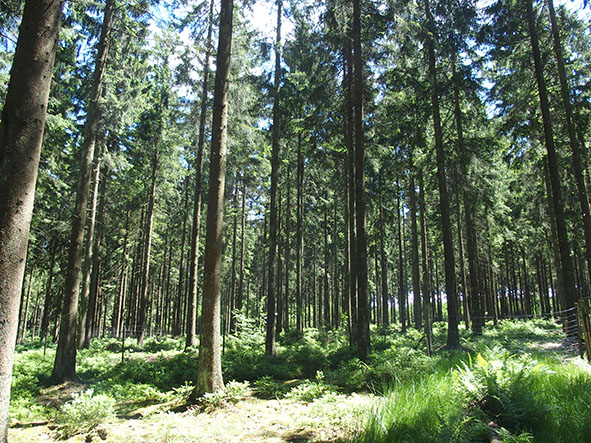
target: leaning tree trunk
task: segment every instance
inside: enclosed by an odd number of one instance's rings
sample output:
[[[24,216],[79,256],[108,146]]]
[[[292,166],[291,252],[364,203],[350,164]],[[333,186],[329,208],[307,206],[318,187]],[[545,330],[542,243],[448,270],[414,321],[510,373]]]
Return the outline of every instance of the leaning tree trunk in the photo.
[[[92,253],[93,249],[91,246],[94,240],[94,236],[96,216],[96,212],[98,199],[100,176],[100,153],[97,153],[94,160],[93,179],[93,190],[90,208],[90,217],[88,221],[88,226],[86,230],[86,245],[83,262],[82,275],[82,286],[80,294],[80,313],[78,331],[78,348],[82,348],[84,344],[87,313],[88,311],[88,300],[90,289],[90,278],[92,262]]]
[[[193,396],[199,396],[207,392],[223,391],[224,387],[221,366],[220,339],[220,285],[222,240],[223,208],[226,162],[226,148],[229,80],[232,33],[233,0],[222,0],[221,4],[219,36],[213,112],[208,201],[204,266],[203,298],[197,383]]]
[[[8,416],[14,348],[18,326],[18,311],[27,251],[29,233],[48,97],[58,39],[63,0],[27,0],[24,10],[0,127],[0,350],[0,437],[0,441],[7,441]]]
[[[446,176],[446,160],[443,142],[439,104],[439,91],[436,74],[435,57],[433,35],[435,30],[429,4],[429,0],[425,0],[425,12],[430,32],[426,44],[429,66],[432,110],[434,127],[437,170],[441,217],[441,222],[444,252],[445,281],[447,301],[448,323],[447,348],[459,348],[459,341],[455,265],[449,206],[449,200]]]
[[[552,125],[545,82],[543,74],[543,68],[531,0],[525,0],[528,25],[534,63],[534,68],[538,91],[548,162],[548,167],[553,205],[557,231],[557,237],[560,256],[560,267],[564,288],[566,305],[562,309],[568,309],[574,307],[576,296],[570,247],[568,241],[567,230],[563,206],[562,190],[560,180],[558,156],[554,144]]]
[[[355,197],[356,231],[356,258],[358,293],[357,339],[358,349],[358,358],[362,361],[366,361],[370,353],[368,283],[368,276],[365,201],[364,168],[364,143],[363,120],[363,63],[361,51],[361,15],[360,0],[353,0],[353,53],[354,75],[352,93],[353,97],[354,115],[355,171]]]
[[[197,302],[197,275],[198,259],[199,231],[201,220],[201,205],[203,158],[205,139],[206,113],[209,88],[209,69],[211,53],[211,47],[213,23],[213,9],[214,1],[210,0],[210,5],[208,23],[208,30],[206,42],[206,51],[203,69],[199,131],[198,135],[197,154],[195,169],[195,187],[190,258],[189,287],[186,318],[186,338],[185,347],[191,347],[197,345],[196,336]]]
[[[59,337],[51,379],[52,383],[57,384],[69,379],[77,379],[76,372],[76,322],[81,274],[84,231],[93,159],[100,115],[99,106],[110,42],[110,35],[115,8],[115,0],[107,0],[104,12],[104,16],[95,64],[93,80],[84,132],[84,139],[81,149],[81,162],[71,234],[65,285]]]
[[[574,118],[572,109],[570,93],[565,70],[565,66],[562,47],[559,34],[559,30],[556,21],[553,0],[547,0],[553,38],[554,51],[556,56],[556,60],[561,88],[561,93],[563,105],[565,112],[568,136],[572,154],[572,163],[575,180],[577,187],[577,193],[582,217],[585,242],[585,248],[588,273],[591,279],[591,217],[589,203],[584,179],[583,168],[583,158],[576,134]]]

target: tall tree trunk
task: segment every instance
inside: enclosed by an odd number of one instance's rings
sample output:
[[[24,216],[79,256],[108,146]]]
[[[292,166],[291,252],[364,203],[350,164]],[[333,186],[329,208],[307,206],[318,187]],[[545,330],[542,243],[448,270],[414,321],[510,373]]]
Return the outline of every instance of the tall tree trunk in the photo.
[[[429,30],[429,35],[426,42],[429,64],[432,109],[435,137],[435,142],[437,165],[437,174],[439,193],[444,256],[445,280],[447,301],[448,323],[447,348],[455,348],[459,347],[457,300],[454,255],[450,217],[449,202],[446,175],[446,158],[444,149],[439,106],[439,89],[436,74],[434,43],[433,39],[436,34],[430,9],[429,0],[425,0],[425,9]]]
[[[93,320],[98,297],[99,288],[100,268],[100,247],[104,225],[105,199],[107,176],[107,168],[103,165],[102,172],[103,179],[100,182],[100,187],[99,192],[100,196],[100,200],[97,219],[96,234],[93,241],[92,250],[92,268],[90,289],[86,322],[84,330],[85,334],[82,347],[88,349],[90,346],[91,337],[93,336],[93,330],[96,326]]]
[[[558,158],[554,143],[552,125],[545,82],[543,74],[543,67],[541,59],[535,22],[531,0],[525,0],[528,25],[534,63],[534,68],[540,104],[546,149],[547,149],[548,167],[557,232],[562,279],[564,285],[566,309],[574,307],[576,298],[571,253],[568,241],[567,230],[563,206],[564,205],[560,180]]]
[[[45,121],[48,97],[58,39],[63,0],[26,0],[18,39],[0,126],[0,350],[0,437],[0,441],[7,441],[9,403],[14,350],[18,326],[18,312],[27,252],[29,233],[41,146]]]
[[[242,313],[242,309],[244,296],[244,282],[245,260],[245,231],[246,213],[245,209],[246,193],[246,185],[243,177],[242,189],[241,202],[241,235],[240,244],[241,242],[240,251],[240,270],[237,294],[236,301],[236,310],[240,313]]]
[[[201,220],[201,205],[203,158],[205,139],[206,113],[208,97],[209,73],[209,69],[212,46],[213,12],[214,0],[210,0],[210,6],[208,20],[208,29],[206,41],[205,58],[203,66],[203,71],[200,116],[197,150],[197,155],[195,167],[195,187],[193,213],[193,221],[191,243],[189,280],[189,290],[187,303],[186,326],[186,339],[185,346],[189,347],[197,345],[196,336],[197,304],[197,278],[199,235],[199,231]]]
[[[472,333],[478,335],[482,334],[482,328],[484,324],[483,296],[481,287],[479,283],[478,264],[479,259],[475,225],[473,219],[476,209],[474,198],[471,194],[468,182],[468,167],[469,157],[466,151],[464,142],[463,125],[458,88],[459,76],[456,70],[455,63],[453,63],[453,71],[454,81],[453,85],[454,115],[456,126],[458,156],[460,160],[461,190],[460,190],[464,208],[464,222],[466,230],[468,259],[468,265],[470,288],[465,292],[469,294],[470,304],[470,310],[472,318]]]
[[[94,160],[93,173],[93,191],[90,209],[90,217],[88,221],[88,226],[86,230],[86,238],[85,242],[86,246],[84,256],[82,272],[82,288],[80,294],[80,314],[78,330],[78,348],[82,348],[85,340],[89,299],[92,261],[92,257],[96,216],[96,212],[98,200],[100,176],[100,153],[97,153]]]
[[[179,281],[176,296],[174,300],[173,315],[172,335],[176,337],[180,335],[181,331],[181,324],[183,300],[185,291],[185,287],[184,280],[186,272],[185,271],[185,257],[186,235],[186,227],[189,216],[188,210],[190,182],[189,175],[186,176],[184,185],[185,189],[183,208],[183,216],[181,240],[181,253],[179,265]],[[168,297],[169,291],[168,290],[167,295]]]
[[[284,251],[285,269],[285,281],[284,300],[283,307],[278,310],[282,313],[278,317],[278,326],[277,333],[281,332],[282,329],[288,329],[288,311],[290,291],[290,256],[291,248],[290,250],[291,225],[291,183],[290,178],[291,162],[288,164],[286,190],[287,195],[286,198],[287,201],[285,227],[284,231],[285,233],[285,247]]]
[[[368,276],[365,201],[364,166],[363,100],[363,61],[361,51],[361,13],[360,0],[353,0],[353,53],[354,73],[353,90],[355,149],[355,184],[356,242],[358,294],[358,326],[357,330],[358,358],[362,361],[366,361],[369,355],[370,349],[369,321]]]
[[[205,248],[202,315],[200,330],[199,360],[196,387],[193,395],[198,396],[208,392],[222,391],[224,387],[221,366],[220,339],[220,285],[223,215],[223,204],[225,181],[229,75],[232,34],[233,0],[221,0],[219,37],[216,68],[213,111],[209,182]]]
[[[125,233],[123,243],[123,248],[121,256],[121,265],[120,280],[118,300],[114,310],[112,323],[114,330],[114,336],[117,337],[122,336],[122,324],[124,316],[124,310],[126,298],[127,286],[127,262],[128,240],[129,210],[126,213],[126,218],[124,231]]]
[[[103,81],[110,43],[110,36],[115,8],[115,0],[107,0],[104,11],[104,16],[95,64],[90,97],[87,109],[87,115],[84,130],[84,139],[81,149],[81,159],[79,180],[76,193],[76,200],[72,224],[62,311],[59,338],[51,379],[51,383],[57,384],[67,380],[76,380],[76,324],[82,261],[84,229],[86,220],[86,213],[93,161],[98,128],[100,117],[99,103],[102,92]]]
[[[279,115],[280,107],[279,103],[281,48],[281,28],[282,0],[277,0],[277,19],[275,49],[274,96],[273,107],[271,170],[270,211],[269,234],[269,271],[267,301],[267,315],[265,349],[267,355],[275,355],[275,327],[276,315],[275,311],[276,307],[277,275],[277,195],[280,144],[279,146],[279,134],[280,128]]]
[[[409,152],[409,172],[410,170],[409,179],[410,209],[411,227],[412,272],[413,297],[414,319],[415,328],[419,331],[422,327],[421,291],[420,281],[419,260],[419,248],[417,222],[417,208],[416,199],[415,176],[412,152]]]
[[[303,159],[301,141],[301,135],[298,135],[297,173],[297,199],[296,242],[296,329],[299,333],[303,331],[303,304],[302,300],[303,258],[303,215],[304,211],[303,202],[304,163]]]
[[[421,251],[422,273],[423,315],[427,355],[431,356],[431,310],[429,280],[429,267],[427,251],[428,251],[427,242],[426,217],[426,211],[424,186],[422,170],[419,168],[418,172],[419,188],[419,217],[421,236]]]
[[[45,343],[49,329],[50,319],[53,303],[52,289],[53,287],[53,280],[55,273],[55,260],[57,252],[57,245],[58,243],[55,237],[51,240],[49,248],[50,252],[49,263],[50,268],[49,268],[47,280],[45,286],[45,296],[43,312],[41,323],[40,337],[42,342]]]
[[[29,280],[28,287],[25,292],[25,289],[23,285],[23,293],[27,293],[24,302],[24,307],[19,323],[21,323],[20,330],[20,335],[19,340],[18,338],[19,343],[24,343],[26,334],[27,324],[31,295],[33,280],[35,268],[32,268],[29,274]]]
[[[323,229],[324,237],[324,265],[323,288],[323,319],[322,324],[326,329],[330,328],[330,302],[329,279],[329,263],[330,261],[328,243],[328,208],[326,203],[324,209],[324,225]]]
[[[333,248],[333,306],[332,325],[335,329],[339,327],[340,314],[339,303],[339,287],[338,264],[337,225],[337,205],[336,192],[333,201],[333,240],[332,244]]]
[[[397,185],[396,208],[398,253],[398,290],[399,312],[399,317],[401,325],[401,333],[406,333],[406,292],[404,278],[403,244],[402,237],[403,239],[401,209],[400,200],[400,187],[398,182]]]
[[[230,303],[230,309],[229,314],[230,318],[229,331],[233,334],[236,330],[236,320],[235,316],[236,300],[236,258],[238,219],[238,176],[236,175],[234,187],[233,200],[233,207],[234,211],[232,241],[232,255],[231,272]]]
[[[350,317],[349,321],[350,333],[350,345],[357,341],[357,315],[358,311],[357,292],[357,272],[356,231],[355,222],[356,218],[355,201],[355,160],[353,101],[353,71],[352,40],[348,33],[345,38],[344,58],[346,62],[346,67],[344,71],[345,95],[346,93],[344,119],[346,127],[344,131],[347,150],[346,168],[347,174],[348,225],[349,245],[349,261],[348,276]]]
[[[563,52],[559,34],[559,30],[556,21],[553,0],[547,0],[549,14],[553,39],[553,44],[560,81],[562,101],[565,113],[569,142],[572,154],[572,163],[581,213],[583,221],[583,226],[585,242],[585,248],[588,273],[591,279],[591,217],[587,189],[585,183],[583,170],[584,164],[583,158],[576,134],[574,118],[572,110],[570,89],[568,85],[565,67]]]
[[[382,323],[385,327],[389,323],[388,294],[388,261],[385,249],[385,230],[384,209],[382,200],[382,196],[380,193],[380,202],[379,206],[380,222],[379,233],[381,264],[381,292],[382,314]]]
[[[141,278],[141,286],[138,322],[138,332],[137,341],[139,346],[143,346],[146,329],[146,320],[152,317],[147,315],[149,291],[150,267],[150,262],[152,239],[153,224],[156,188],[156,183],[159,160],[159,152],[158,147],[155,147],[152,159],[151,185],[149,190],[148,201],[148,206],[145,221],[145,238],[143,252],[143,261],[144,265]]]

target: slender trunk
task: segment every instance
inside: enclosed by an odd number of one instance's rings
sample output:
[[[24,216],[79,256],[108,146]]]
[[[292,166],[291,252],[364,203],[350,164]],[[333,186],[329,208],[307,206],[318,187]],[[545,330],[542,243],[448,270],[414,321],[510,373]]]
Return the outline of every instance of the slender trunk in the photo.
[[[369,320],[368,285],[368,273],[367,254],[365,200],[364,167],[364,143],[363,120],[363,61],[361,51],[361,13],[360,0],[353,0],[353,55],[354,71],[353,90],[355,149],[355,210],[356,218],[356,259],[358,291],[358,323],[357,328],[358,358],[362,361],[366,361],[369,355],[370,349]]]
[[[236,175],[236,180],[234,190],[233,202],[234,216],[233,222],[232,245],[231,281],[230,296],[230,320],[229,329],[230,333],[234,333],[236,330],[236,320],[235,316],[236,300],[236,256],[238,220],[238,178]]]
[[[410,209],[411,227],[412,271],[413,298],[414,318],[415,329],[420,330],[422,327],[421,290],[420,282],[419,257],[419,248],[417,222],[417,207],[416,200],[415,175],[412,155],[412,151],[409,155],[409,172],[410,170],[409,179]]]
[[[566,304],[563,308],[568,309],[574,307],[576,298],[571,253],[568,241],[567,230],[563,206],[562,191],[559,170],[559,162],[554,143],[552,125],[546,87],[544,77],[535,22],[531,0],[525,0],[528,25],[534,63],[534,68],[539,97],[547,156],[552,198],[556,224],[558,244],[560,256],[560,271],[563,280]]]
[[[400,200],[400,187],[398,182],[397,185],[396,209],[397,231],[398,253],[398,286],[399,316],[401,327],[401,332],[406,333],[406,306],[405,299],[406,297],[404,279],[404,266],[403,262],[402,227]]]
[[[49,265],[50,266],[47,279],[45,286],[45,296],[43,312],[41,323],[41,329],[40,331],[41,341],[45,343],[45,342],[49,328],[50,318],[53,302],[52,292],[53,280],[55,273],[55,261],[57,250],[57,240],[53,238],[49,247],[50,250]]]
[[[572,110],[570,89],[568,85],[563,54],[562,45],[560,40],[559,31],[556,21],[553,0],[547,0],[549,14],[553,39],[553,44],[560,81],[562,101],[565,113],[569,142],[572,154],[572,163],[583,224],[585,243],[585,248],[588,273],[591,279],[591,217],[588,197],[583,173],[584,163],[583,158],[576,134],[574,117]]]
[[[186,323],[186,337],[185,348],[197,345],[196,334],[197,306],[197,278],[199,235],[199,231],[201,220],[201,199],[203,180],[202,176],[203,166],[203,157],[205,141],[206,112],[208,99],[209,71],[210,60],[212,49],[213,10],[214,0],[210,0],[210,6],[208,20],[208,29],[205,50],[205,58],[203,66],[203,72],[201,98],[200,117],[197,151],[197,155],[195,167],[195,187],[193,213],[193,219],[190,256],[189,289],[187,304]]]
[[[479,283],[478,264],[479,259],[475,225],[473,220],[476,210],[476,206],[474,203],[474,198],[471,194],[468,182],[468,164],[469,158],[465,148],[463,130],[463,125],[458,88],[459,79],[454,62],[453,67],[454,82],[453,87],[454,111],[454,115],[456,126],[458,156],[460,159],[460,172],[462,183],[460,191],[464,207],[464,220],[467,236],[468,265],[470,288],[465,292],[469,294],[470,304],[470,310],[472,317],[472,333],[478,335],[482,334],[482,327],[484,324],[484,313],[482,299],[482,290]]]
[[[153,153],[152,161],[151,184],[148,197],[148,206],[146,214],[145,227],[145,240],[143,252],[143,257],[144,267],[142,273],[140,299],[138,321],[138,334],[137,338],[138,346],[143,346],[146,329],[146,320],[150,318],[147,314],[149,290],[150,266],[150,262],[153,224],[157,173],[159,161],[159,149],[156,147]]]
[[[419,167],[418,173],[419,187],[419,217],[421,236],[421,252],[422,274],[423,315],[425,336],[426,336],[426,343],[427,355],[431,356],[431,306],[430,299],[429,276],[429,268],[427,250],[428,252],[427,243],[426,218],[425,210],[426,211],[423,177],[422,171]]]
[[[20,320],[21,325],[19,330],[21,331],[19,341],[20,343],[24,343],[25,339],[27,326],[27,322],[29,311],[30,302],[32,286],[34,274],[35,269],[33,268],[29,274],[29,279],[28,288],[26,291],[26,295],[24,304],[24,308],[22,313],[22,317]],[[24,287],[23,288],[23,292],[25,292]]]
[[[284,231],[285,233],[285,247],[284,251],[285,267],[285,281],[284,300],[283,307],[278,310],[282,313],[278,317],[278,328],[277,332],[281,332],[281,329],[288,329],[288,311],[290,291],[290,248],[291,226],[291,184],[290,177],[291,161],[288,165],[286,190],[287,194],[286,197],[287,201],[285,227]]]
[[[447,348],[459,348],[457,301],[454,255],[449,208],[449,201],[446,176],[446,157],[444,149],[439,106],[439,89],[436,74],[434,43],[433,39],[436,32],[434,26],[429,4],[429,0],[425,0],[425,11],[430,32],[426,42],[429,64],[432,109],[435,137],[435,143],[437,166],[437,174],[439,194],[444,255],[445,281],[447,302],[448,322]]]
[[[93,175],[93,191],[90,209],[90,216],[88,223],[85,242],[86,246],[83,263],[82,276],[82,288],[80,294],[80,314],[78,330],[78,348],[84,347],[84,342],[86,334],[86,330],[90,288],[92,257],[96,216],[96,212],[98,200],[100,176],[100,154],[98,154],[94,160]]]
[[[242,188],[241,213],[241,235],[240,244],[241,242],[240,251],[240,270],[237,294],[236,301],[236,308],[237,312],[242,313],[242,308],[244,296],[244,282],[245,260],[245,228],[246,214],[245,210],[246,190],[246,185],[243,178]]]
[[[183,216],[181,240],[181,253],[179,265],[179,280],[176,297],[174,302],[173,313],[173,320],[172,335],[177,338],[181,332],[181,323],[183,299],[185,285],[184,280],[186,272],[185,271],[185,257],[186,235],[186,227],[189,215],[188,210],[190,182],[188,174],[185,178],[184,188],[185,188],[183,208]],[[167,289],[167,299],[169,294]]]
[[[347,188],[348,210],[349,255],[349,271],[348,275],[349,283],[349,293],[350,317],[349,321],[350,333],[350,345],[357,342],[357,315],[358,311],[357,294],[357,264],[355,215],[356,213],[355,204],[355,190],[354,135],[353,98],[352,94],[353,76],[352,43],[350,36],[348,34],[345,38],[344,58],[346,61],[346,68],[344,76],[346,98],[345,101],[345,107],[344,118],[346,126],[344,131],[346,140],[347,154]],[[392,321],[396,320],[392,317]]]
[[[214,94],[209,182],[204,265],[202,316],[200,332],[199,360],[195,395],[201,395],[207,392],[223,391],[224,387],[221,366],[220,341],[220,283],[222,243],[223,209],[226,163],[226,149],[229,79],[232,32],[233,0],[221,0],[219,37],[215,79],[215,90]]]
[[[265,349],[267,355],[275,355],[275,332],[276,310],[277,272],[277,195],[279,160],[279,136],[280,128],[279,115],[280,107],[279,103],[281,47],[281,28],[282,0],[277,0],[277,19],[275,49],[274,97],[273,108],[272,142],[271,165],[270,215],[269,228],[269,268],[267,302],[267,315]]]
[[[104,16],[95,64],[87,116],[84,128],[84,139],[81,149],[81,162],[71,234],[64,292],[64,296],[59,337],[51,379],[52,383],[57,384],[67,380],[76,380],[76,322],[81,274],[84,230],[93,159],[100,116],[99,103],[102,91],[105,70],[110,42],[110,35],[115,9],[115,0],[107,0],[104,11]]]
[[[121,257],[121,265],[120,280],[118,300],[113,315],[113,319],[112,323],[114,328],[114,336],[119,337],[122,332],[122,326],[127,288],[127,260],[128,238],[129,210],[127,211],[124,231],[125,233],[123,243],[123,249]]]
[[[303,190],[304,164],[301,143],[301,135],[298,135],[298,142],[297,177],[297,194],[296,249],[296,329],[299,333],[303,331],[303,312],[302,293],[303,249],[304,245],[303,238]]]
[[[98,211],[96,231],[92,247],[92,268],[90,289],[86,322],[84,330],[85,334],[83,340],[82,347],[88,349],[95,325],[93,318],[95,313],[95,309],[98,298],[99,286],[99,269],[100,264],[99,259],[99,252],[104,224],[105,201],[105,197],[107,178],[107,169],[103,165],[102,172],[103,179],[100,183],[100,201]]]
[[[327,205],[325,205],[324,210],[324,227],[323,231],[324,235],[324,265],[323,288],[323,320],[322,324],[326,329],[330,328],[330,303],[329,280],[329,263],[328,232],[328,212]]]
[[[388,268],[388,261],[385,249],[385,230],[384,209],[382,200],[382,196],[380,193],[379,211],[380,219],[379,235],[381,266],[381,285],[382,323],[385,327],[389,323],[388,294],[388,276],[387,272]]]

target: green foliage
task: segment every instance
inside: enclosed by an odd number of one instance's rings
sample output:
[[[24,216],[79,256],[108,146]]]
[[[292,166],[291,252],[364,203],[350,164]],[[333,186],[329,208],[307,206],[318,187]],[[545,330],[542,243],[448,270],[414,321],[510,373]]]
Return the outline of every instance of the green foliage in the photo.
[[[587,370],[582,370],[572,363],[566,364],[551,357],[543,361],[534,360],[527,352],[515,355],[499,345],[492,348],[483,347],[475,357],[458,363],[459,354],[448,354],[457,365],[451,372],[448,365],[434,357],[433,373],[419,378],[404,378],[392,384],[384,400],[377,405],[373,413],[369,417],[359,440],[370,442],[408,441],[419,442],[445,442],[450,441],[469,442],[486,440],[490,432],[494,432],[504,441],[519,442],[586,442],[591,426],[586,418],[591,411],[591,376]],[[525,333],[532,334],[531,330],[540,327],[533,324],[525,327],[505,324],[502,328],[513,329],[517,335]],[[543,338],[549,332],[542,327],[539,331]],[[494,431],[489,426],[491,422],[495,424]],[[478,347],[479,339],[473,346]]]
[[[272,377],[267,375],[262,377],[258,379],[254,382],[254,388],[255,386],[257,396],[264,399],[281,398],[284,396],[287,391],[286,387],[282,383],[275,381]]]
[[[324,374],[320,371],[318,371],[316,377],[316,381],[311,381],[307,380],[291,389],[285,396],[285,398],[293,400],[300,401],[307,403],[314,401],[314,400],[322,397],[331,391],[330,387],[324,383]]]
[[[114,409],[115,401],[111,398],[105,395],[93,395],[93,389],[78,393],[73,395],[73,400],[63,405],[61,412],[58,415],[58,420],[61,424],[61,431],[64,437],[68,438],[76,434],[90,432],[94,430],[99,426],[114,417]]]
[[[211,412],[215,410],[237,402],[250,394],[251,390],[248,382],[243,382],[231,381],[226,384],[224,391],[209,393],[205,393],[199,400],[199,410],[202,412]]]

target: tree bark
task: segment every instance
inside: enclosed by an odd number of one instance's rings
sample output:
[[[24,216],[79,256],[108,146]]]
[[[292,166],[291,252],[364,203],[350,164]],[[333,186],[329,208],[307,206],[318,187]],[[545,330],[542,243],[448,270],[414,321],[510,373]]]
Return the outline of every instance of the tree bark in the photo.
[[[18,324],[19,304],[25,266],[30,225],[49,91],[59,34],[60,22],[63,0],[26,0],[18,39],[0,126],[0,350],[0,437],[0,441],[7,441],[9,403],[14,350]]]
[[[245,210],[246,192],[246,184],[243,177],[242,189],[241,202],[241,235],[240,244],[241,242],[240,251],[240,270],[237,294],[236,303],[236,308],[237,312],[242,313],[242,309],[244,296],[244,282],[245,260],[245,236],[246,214]]]
[[[568,137],[572,155],[572,163],[583,224],[586,257],[588,274],[591,279],[591,217],[588,197],[583,172],[584,164],[583,157],[576,134],[574,118],[572,110],[570,89],[568,85],[561,41],[555,15],[553,0],[547,0],[549,14],[553,39],[554,52],[555,52],[561,90],[562,101],[565,113]]]
[[[146,330],[146,321],[149,316],[147,316],[149,290],[150,262],[152,239],[153,224],[156,188],[156,182],[159,159],[159,148],[155,147],[152,158],[151,184],[148,197],[148,206],[145,219],[145,225],[144,230],[145,236],[143,252],[143,262],[144,266],[142,272],[141,280],[140,299],[138,317],[138,332],[137,341],[139,347],[143,346]]]
[[[269,266],[267,304],[267,314],[265,348],[266,354],[274,356],[276,351],[275,346],[276,297],[277,286],[277,194],[279,159],[279,132],[280,128],[279,117],[279,112],[280,108],[279,101],[281,49],[281,28],[282,0],[277,0],[277,19],[275,49],[274,96],[273,109],[271,172],[270,209],[269,232]]]
[[[205,249],[202,315],[200,331],[199,359],[196,388],[193,396],[198,396],[208,392],[222,391],[224,387],[221,366],[220,339],[220,285],[223,215],[223,204],[225,181],[229,75],[232,34],[233,0],[221,0],[220,23],[213,111],[209,182]]]
[[[358,296],[357,354],[360,361],[366,361],[369,355],[370,349],[369,321],[368,276],[365,201],[364,165],[363,99],[363,61],[361,51],[361,13],[360,0],[353,0],[353,56],[354,72],[353,91],[355,151],[355,185],[356,241]]]
[[[185,189],[183,208],[183,216],[181,240],[181,253],[179,265],[179,280],[176,297],[174,298],[173,317],[172,335],[178,337],[181,333],[181,324],[183,300],[185,291],[185,284],[184,280],[186,272],[185,271],[185,257],[186,235],[186,226],[189,215],[188,211],[190,180],[188,175],[186,176],[184,185]],[[167,297],[169,292],[167,291]]]
[[[201,197],[203,181],[202,175],[203,167],[203,157],[205,141],[206,111],[208,98],[209,70],[210,60],[212,49],[213,9],[214,1],[210,0],[210,5],[208,23],[208,31],[206,41],[206,51],[203,72],[201,99],[200,119],[195,170],[195,186],[190,259],[189,290],[187,303],[186,326],[186,337],[185,348],[197,345],[196,336],[197,304],[197,278],[199,235],[199,231],[201,219]]]
[[[397,183],[396,210],[397,232],[398,254],[398,290],[399,312],[399,318],[401,325],[401,332],[406,333],[406,319],[407,315],[406,310],[406,291],[404,277],[403,243],[402,221],[400,199],[401,201],[401,189],[399,183]]]
[[[548,167],[553,205],[555,217],[560,258],[561,271],[564,288],[566,305],[562,309],[568,309],[574,307],[576,298],[571,253],[568,241],[566,222],[563,207],[564,203],[562,196],[558,159],[554,143],[552,125],[545,81],[543,74],[543,67],[541,59],[535,22],[531,0],[525,0],[528,25],[534,63],[534,69],[538,91],[548,163]]]
[[[419,331],[422,327],[421,289],[420,285],[419,256],[419,248],[417,222],[417,208],[416,199],[415,176],[412,152],[409,153],[409,183],[410,205],[411,231],[412,269],[413,301],[414,315],[414,319],[415,328]]]
[[[459,341],[455,268],[455,264],[451,226],[446,174],[446,158],[444,149],[439,106],[439,89],[437,81],[435,60],[434,41],[435,30],[429,4],[429,0],[425,0],[425,9],[429,33],[426,43],[429,65],[431,96],[434,129],[437,166],[437,174],[439,193],[444,256],[445,280],[447,303],[448,323],[447,348],[459,348]]]
[[[55,385],[66,380],[76,380],[76,322],[81,274],[84,230],[93,159],[100,115],[99,103],[102,91],[105,70],[110,43],[110,35],[115,8],[115,0],[107,0],[105,7],[93,77],[92,86],[84,130],[84,139],[81,149],[81,160],[79,180],[76,195],[76,200],[71,232],[64,295],[58,346],[56,352],[54,365],[50,381]]]
[[[298,142],[297,167],[297,204],[296,237],[296,330],[303,333],[303,308],[302,295],[303,249],[304,245],[303,240],[303,212],[304,214],[303,201],[304,163],[303,159],[301,141],[301,135],[298,135]]]
[[[94,160],[93,173],[93,191],[90,209],[90,217],[88,221],[88,226],[86,230],[86,238],[85,242],[86,246],[84,256],[82,272],[82,288],[80,294],[80,314],[78,330],[78,348],[84,347],[84,342],[86,334],[86,329],[89,300],[92,261],[92,257],[96,216],[96,212],[98,200],[100,176],[100,153],[97,153]]]
[[[94,321],[95,310],[98,298],[100,273],[100,246],[102,239],[102,235],[104,224],[105,200],[107,177],[107,168],[103,165],[102,172],[103,179],[100,182],[100,203],[99,203],[96,227],[96,235],[93,242],[92,251],[92,268],[88,306],[88,313],[84,330],[84,339],[81,347],[88,349],[90,346],[90,342],[93,335],[93,330],[96,325]]]
[[[425,336],[426,336],[426,345],[427,355],[431,356],[431,309],[429,280],[429,269],[427,240],[426,219],[426,211],[424,186],[422,170],[418,169],[419,191],[419,217],[421,236],[421,252],[422,274],[423,315]]]

